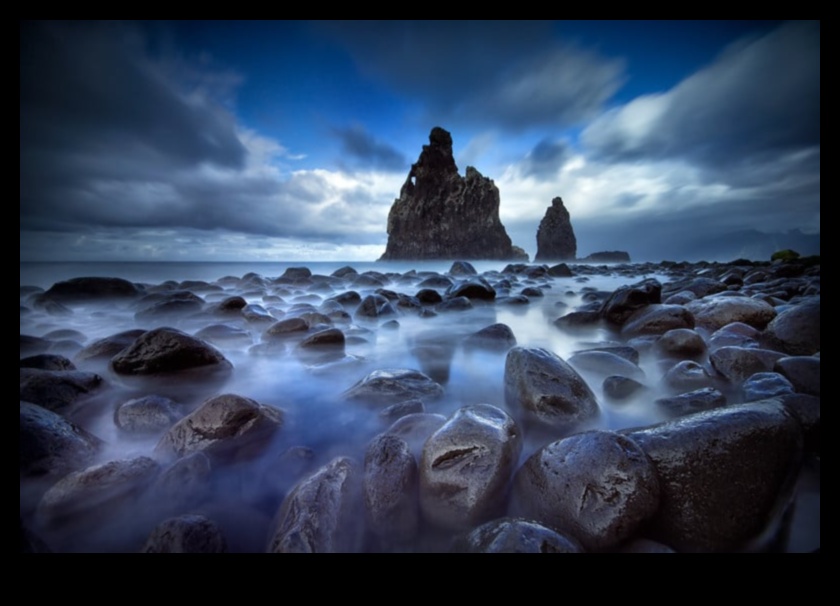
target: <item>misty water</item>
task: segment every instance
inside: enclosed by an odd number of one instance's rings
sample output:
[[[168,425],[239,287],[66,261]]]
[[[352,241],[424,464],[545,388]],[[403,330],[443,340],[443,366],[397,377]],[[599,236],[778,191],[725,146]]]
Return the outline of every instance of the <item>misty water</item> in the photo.
[[[163,432],[151,435],[127,434],[114,424],[114,411],[129,399],[154,394],[174,399],[185,415],[213,395],[233,393],[285,411],[285,422],[266,449],[256,458],[213,471],[214,494],[200,507],[222,527],[231,551],[264,551],[272,518],[294,483],[337,456],[348,456],[362,464],[368,442],[390,425],[377,408],[343,400],[342,394],[373,370],[389,368],[418,369],[439,382],[446,390],[443,399],[424,402],[426,412],[449,416],[461,406],[486,402],[517,416],[506,404],[503,384],[506,353],[464,348],[463,339],[490,324],[503,323],[511,327],[518,345],[545,348],[566,359],[577,350],[618,343],[615,336],[600,329],[569,334],[553,326],[553,321],[584,303],[588,291],[608,291],[650,276],[667,283],[667,276],[649,274],[628,275],[604,270],[569,278],[512,278],[511,295],[528,286],[539,286],[545,294],[526,305],[512,306],[474,301],[474,309],[422,317],[415,312],[374,320],[353,319],[335,325],[347,335],[343,354],[321,357],[301,356],[294,347],[304,336],[286,341],[281,349],[264,348],[263,334],[271,322],[255,323],[197,313],[141,321],[135,318],[137,301],[71,304],[72,315],[52,315],[34,308],[20,315],[20,334],[40,337],[61,336],[54,351],[70,358],[84,345],[128,329],[170,326],[193,335],[210,324],[225,324],[247,332],[236,340],[211,341],[233,365],[231,374],[212,380],[127,379],[112,372],[106,360],[76,363],[78,370],[96,372],[104,378],[105,386],[75,403],[64,415],[107,443],[97,462],[152,454]],[[336,288],[331,292],[271,282],[289,267],[308,267],[313,274],[326,276],[348,264],[360,273],[370,270],[386,274],[390,280],[385,289],[414,296],[427,271],[445,275],[452,263],[269,263],[265,264],[213,263],[54,264],[20,263],[21,307],[26,305],[25,285],[46,289],[56,282],[79,276],[121,277],[151,288],[169,281],[201,280],[222,288],[192,290],[209,305],[236,294],[262,307],[277,320],[294,315],[293,306],[308,302],[317,308],[323,300],[352,287]],[[167,510],[162,504],[140,499],[97,519],[40,526],[34,513],[37,498],[45,487],[21,482],[21,515],[56,551],[136,551]],[[652,401],[661,394],[654,391],[617,403],[605,398],[601,386],[604,376],[582,373],[599,401],[602,415],[589,428],[618,429],[652,424],[667,418]],[[565,435],[558,430],[527,430],[521,462],[540,447]],[[452,537],[429,529],[418,544],[405,550],[445,550]],[[643,353],[639,365],[655,389],[662,372],[653,356]],[[491,281],[501,279],[502,262],[478,262],[472,264]],[[264,288],[240,279],[251,272],[265,279]],[[353,287],[363,298],[377,289]],[[289,456],[289,452],[306,453],[300,457]]]

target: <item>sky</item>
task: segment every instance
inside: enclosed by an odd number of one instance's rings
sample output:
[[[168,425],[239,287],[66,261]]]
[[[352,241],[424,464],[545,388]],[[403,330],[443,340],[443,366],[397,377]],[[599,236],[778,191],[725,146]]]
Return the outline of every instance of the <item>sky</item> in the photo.
[[[820,212],[820,23],[771,21],[311,21],[203,21],[61,22],[20,21],[20,261],[374,261],[385,251],[388,212],[435,125],[451,132],[455,159],[462,176],[470,165],[494,181],[500,192],[500,217],[514,244],[535,255],[537,227],[554,197],[561,196],[570,214],[581,257],[596,251],[625,250],[636,260],[725,260],[768,257],[771,251],[792,246],[804,254],[819,254]]]

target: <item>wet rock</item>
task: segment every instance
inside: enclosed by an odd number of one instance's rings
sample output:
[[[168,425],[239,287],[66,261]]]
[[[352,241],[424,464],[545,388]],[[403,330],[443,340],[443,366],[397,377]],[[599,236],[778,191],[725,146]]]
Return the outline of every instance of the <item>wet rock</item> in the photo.
[[[508,259],[515,257],[511,241],[499,219],[499,192],[492,180],[482,176],[474,167],[467,167],[465,178],[460,176],[452,152],[452,139],[450,133],[438,126],[430,132],[429,145],[424,145],[418,161],[413,165],[403,186],[389,213],[387,231],[389,235],[387,245],[381,260],[420,259]]]
[[[142,456],[129,459],[116,460],[96,465],[68,474],[51,487],[44,495],[38,507],[37,516],[46,524],[58,524],[68,519],[77,517],[101,520],[119,509],[120,505],[133,501],[154,479],[160,470],[159,464],[149,457]]]
[[[154,395],[150,395],[139,398],[129,400],[118,406],[114,413],[114,422],[120,429],[129,433],[156,433],[164,431],[173,425],[183,415],[177,411],[177,403],[165,397]]]
[[[88,300],[117,299],[133,298],[141,295],[142,291],[134,284],[126,280],[118,278],[88,277],[80,277],[56,283],[45,292],[46,296],[60,302],[76,302]]]
[[[213,311],[216,313],[225,315],[230,314],[238,315],[241,314],[241,310],[246,307],[247,302],[242,296],[232,296],[226,298],[217,304]]]
[[[602,351],[583,351],[574,354],[567,359],[568,363],[580,372],[585,372],[604,376],[617,375],[640,380],[644,378],[645,374],[637,365],[615,354]]]
[[[134,343],[136,339],[143,335],[146,331],[141,329],[132,329],[115,334],[96,341],[85,347],[75,355],[74,359],[78,362],[83,362],[89,360],[97,360],[110,359]]]
[[[231,365],[220,352],[205,342],[173,328],[163,327],[148,331],[139,337],[128,347],[113,357],[111,363],[113,370],[119,374],[134,375],[149,375],[161,373],[172,373],[192,369],[230,370]]]
[[[280,339],[307,332],[310,327],[305,320],[299,317],[293,317],[281,320],[273,324],[263,334],[263,339],[266,340]]]
[[[650,278],[632,285],[622,286],[615,290],[602,304],[600,312],[607,321],[616,325],[622,325],[638,310],[651,305],[661,303],[661,297],[662,285],[655,279]]]
[[[790,381],[780,374],[775,372],[760,372],[754,374],[744,381],[741,387],[743,395],[743,402],[749,402],[756,401],[777,396],[782,396],[794,393],[794,388]]]
[[[418,475],[417,464],[407,442],[395,435],[386,433],[375,437],[368,446],[365,457],[363,484],[363,492],[369,530],[387,545],[406,543],[416,538],[419,527],[420,514],[418,496]]]
[[[31,368],[54,371],[76,370],[75,366],[70,360],[63,356],[52,354],[39,354],[29,357],[20,359],[20,368]]]
[[[334,328],[328,328],[309,335],[299,344],[299,348],[311,350],[319,350],[327,348],[333,351],[339,350],[343,352],[345,343],[345,335],[340,329]]]
[[[292,280],[296,280],[308,278],[312,276],[311,272],[308,268],[304,267],[290,267],[286,269],[281,277],[285,279]]]
[[[602,321],[601,314],[597,311],[574,311],[555,320],[553,324],[558,328],[565,331],[571,332],[596,328],[599,326]]]
[[[446,291],[446,297],[450,298],[465,297],[472,300],[481,300],[492,301],[496,296],[496,292],[486,279],[479,277],[469,278],[456,283]]]
[[[358,275],[358,273],[353,267],[349,266],[344,266],[334,271],[331,275],[334,277],[343,278],[351,278],[356,275]]]
[[[693,329],[695,325],[693,315],[685,307],[678,305],[653,304],[639,309],[630,316],[622,327],[621,333],[624,338],[628,338],[645,335],[660,335],[672,329],[686,328]]]
[[[716,386],[717,382],[715,378],[710,375],[706,368],[694,361],[685,360],[676,364],[665,373],[662,380],[663,384],[672,390],[679,392],[683,392],[689,390],[693,390]]]
[[[791,383],[797,392],[820,397],[820,358],[813,356],[793,356],[791,357],[784,357],[777,360],[774,366],[775,371],[785,376]]]
[[[198,339],[213,343],[233,346],[237,345],[248,346],[252,344],[251,334],[246,330],[224,324],[213,324],[203,328],[196,332],[194,336]]]
[[[356,552],[360,550],[365,526],[358,521],[364,516],[361,501],[359,472],[355,463],[346,456],[334,459],[311,476],[301,481],[284,499],[277,516],[278,521],[266,551],[276,553],[331,553]]]
[[[444,276],[434,275],[426,278],[418,284],[418,288],[425,289],[441,289],[445,290],[451,287],[454,283],[452,280]],[[475,274],[463,273],[456,273],[455,275],[473,275]]]
[[[445,393],[441,385],[420,371],[408,369],[380,369],[372,372],[342,394],[344,399],[352,401],[357,401],[380,406],[388,405],[409,399],[416,398],[423,400],[440,398]]]
[[[565,208],[562,198],[556,196],[552,201],[539,225],[537,233],[537,252],[535,256],[535,261],[576,259],[577,245],[568,210]]]
[[[664,410],[669,414],[675,416],[681,416],[724,406],[727,404],[726,397],[718,389],[711,387],[705,387],[673,396],[655,399],[655,404]]]
[[[20,401],[19,452],[21,478],[43,476],[59,477],[88,465],[100,450],[104,444],[100,439],[55,413],[35,404]]]
[[[616,400],[624,400],[646,389],[645,385],[631,378],[613,375],[605,378],[602,385],[603,392],[606,397]]]
[[[421,458],[423,446],[430,436],[446,423],[447,418],[440,414],[420,412],[406,415],[394,421],[385,433],[398,437],[406,441],[417,461]]]
[[[187,291],[176,291],[178,292],[169,293],[159,299],[136,313],[134,318],[139,322],[151,322],[163,318],[168,318],[198,313],[203,309],[205,304],[204,300],[191,292]]]
[[[696,295],[692,292],[687,290],[684,290],[671,294],[664,298],[663,303],[670,305],[685,305],[697,299]]]
[[[253,456],[263,449],[274,435],[284,424],[284,413],[278,408],[262,405],[251,399],[232,394],[224,394],[205,401],[199,408],[176,423],[161,439],[155,448],[156,453],[165,457],[181,457],[196,452],[204,452],[212,458],[227,460]]]
[[[779,505],[788,499],[802,459],[802,431],[799,424],[785,409],[781,402],[774,399],[754,403],[730,406],[696,414],[648,428],[629,432],[627,436],[639,445],[654,463],[660,484],[660,503],[646,533],[650,538],[671,546],[678,551],[698,552],[733,551],[750,547],[749,542],[763,533],[778,514]]]
[[[62,412],[81,398],[99,388],[103,384],[102,377],[97,374],[79,371],[60,371],[44,370],[33,368],[20,368],[20,400],[36,404],[55,412]]]
[[[599,407],[594,395],[586,383],[570,365],[555,354],[547,350],[539,348],[527,348],[516,346],[507,353],[504,378],[506,403],[511,409],[522,411],[529,417],[550,425],[570,426],[596,418],[599,414]]]
[[[423,288],[416,293],[416,297],[418,301],[422,304],[436,304],[442,302],[443,298],[437,291],[431,288]]]
[[[720,347],[710,354],[709,360],[713,368],[730,382],[735,385],[739,385],[754,373],[772,371],[777,360],[784,356],[781,353],[765,349],[734,347]]]
[[[141,550],[142,553],[227,553],[227,543],[219,526],[205,516],[197,514],[186,514],[181,516],[168,519],[160,523],[152,532]]]
[[[411,414],[425,412],[425,407],[422,401],[416,398],[414,398],[389,406],[380,411],[379,416],[386,423],[390,424],[402,417]]]
[[[674,283],[670,283],[666,285],[666,297],[674,293],[684,290],[692,292],[698,299],[722,292],[727,290],[727,285],[717,280],[705,277],[697,277],[693,276]]]
[[[540,449],[525,462],[515,476],[511,508],[518,515],[534,520],[576,539],[588,550],[603,550],[617,545],[631,536],[656,512],[659,505],[659,484],[654,466],[642,450],[633,441],[619,434],[605,431],[592,431],[564,438]]]
[[[460,297],[448,298],[444,300],[435,307],[435,310],[440,313],[453,312],[458,312],[467,311],[473,309],[473,305],[470,300],[470,299],[464,296],[458,296]]]
[[[820,351],[820,300],[818,296],[779,313],[768,325],[763,336],[769,347],[794,356],[808,356]]]
[[[477,271],[475,269],[473,265],[466,261],[454,261],[448,273],[453,276],[458,275],[477,275]]]
[[[517,342],[512,330],[506,324],[498,323],[486,327],[467,337],[464,341],[465,348],[472,349],[482,349],[501,352],[506,351],[515,346]]]
[[[199,451],[185,456],[175,461],[163,470],[155,480],[150,488],[154,501],[163,512],[169,512],[175,514],[192,509],[198,506],[210,496],[211,490],[210,482],[212,467],[211,461],[207,455]]]
[[[517,464],[522,445],[521,433],[512,418],[503,411],[489,404],[479,404],[461,408],[426,441],[419,466],[420,478],[420,505],[425,519],[437,526],[450,529],[464,529],[491,519],[504,512],[509,481]]]
[[[761,334],[759,330],[740,322],[734,322],[723,327],[713,333],[709,339],[709,350],[713,351],[722,347],[730,346],[745,347],[759,347],[759,341]]]
[[[451,552],[460,553],[580,553],[584,550],[576,541],[551,529],[529,520],[510,518],[502,518],[485,523],[467,534],[456,538]]]
[[[386,297],[378,294],[371,294],[364,298],[354,314],[356,319],[373,319],[397,315],[397,311]]]
[[[570,268],[564,263],[562,263],[549,267],[548,272],[547,272],[549,276],[562,278],[571,277],[574,275]]]
[[[242,317],[248,322],[254,324],[269,324],[275,322],[276,318],[269,313],[264,307],[256,304],[249,304],[242,308],[241,313]]]
[[[346,308],[357,307],[362,301],[360,294],[355,291],[351,290],[339,294],[326,300],[329,301],[334,301]]]
[[[758,329],[763,329],[776,315],[776,310],[766,302],[756,299],[738,296],[740,297],[709,297],[688,303],[686,307],[694,316],[696,326],[704,328],[710,331],[715,331],[733,322],[740,322]]]
[[[706,345],[701,335],[694,330],[690,329],[674,329],[666,332],[656,341],[654,346],[657,352],[665,357],[680,358],[694,358],[703,355],[706,351]]]

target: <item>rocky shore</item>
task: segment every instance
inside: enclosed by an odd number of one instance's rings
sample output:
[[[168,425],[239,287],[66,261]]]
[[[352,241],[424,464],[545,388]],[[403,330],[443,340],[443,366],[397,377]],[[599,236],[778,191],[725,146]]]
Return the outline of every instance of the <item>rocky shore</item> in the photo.
[[[114,278],[81,277],[44,288],[20,285],[20,523],[22,552],[819,552],[820,451],[820,260],[791,258],[765,262],[581,264],[506,264],[480,273],[467,261],[454,262],[448,271],[358,271],[349,265],[324,276],[296,266],[277,276],[249,274],[206,281],[140,283]]]

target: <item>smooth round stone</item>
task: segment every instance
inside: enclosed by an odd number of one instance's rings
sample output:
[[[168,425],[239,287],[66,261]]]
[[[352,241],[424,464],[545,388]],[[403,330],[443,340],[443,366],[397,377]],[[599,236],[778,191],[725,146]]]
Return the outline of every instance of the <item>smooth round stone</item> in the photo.
[[[656,341],[654,347],[660,354],[668,357],[681,358],[690,358],[702,355],[706,350],[706,345],[701,335],[694,330],[690,329],[674,329],[666,332]]]
[[[744,296],[726,297],[714,297],[701,299],[687,304],[686,308],[694,315],[696,326],[704,328],[710,331],[715,331],[732,322],[741,322],[758,329],[763,329],[776,315],[776,310],[766,302]]]
[[[768,324],[764,336],[770,346],[790,355],[796,356],[801,355],[808,356],[820,351],[820,298],[818,296],[781,312]]]
[[[615,546],[633,535],[656,511],[659,505],[659,484],[652,463],[635,443],[620,434],[604,431],[592,431],[574,435],[552,443],[535,452],[516,473],[512,497],[512,510],[523,517],[534,520],[576,539],[588,550],[602,550]]]
[[[121,429],[129,433],[154,433],[166,430],[182,416],[176,409],[177,403],[167,398],[154,395],[149,395],[122,403],[114,412],[114,423]]]
[[[596,374],[603,376],[616,375],[640,380],[644,378],[645,374],[637,365],[615,354],[602,351],[583,351],[574,354],[568,358],[567,362],[578,371]]]
[[[20,473],[21,478],[45,476],[56,478],[89,465],[105,444],[100,439],[56,413],[34,404],[20,401],[19,451]]]
[[[735,322],[726,325],[713,333],[709,339],[709,349],[713,351],[722,347],[730,346],[743,347],[758,347],[761,331],[741,322]]]
[[[660,335],[672,329],[683,328],[693,329],[695,325],[693,316],[689,310],[680,305],[660,305],[647,305],[633,313],[622,327],[621,333],[624,338],[629,338],[646,335]]]
[[[777,360],[783,357],[781,353],[765,349],[733,347],[721,347],[710,354],[709,360],[712,367],[734,385],[739,385],[755,373],[772,371]]]
[[[510,327],[502,323],[498,323],[486,327],[467,337],[464,341],[465,348],[472,348],[483,349],[493,351],[506,351],[516,345],[516,339],[513,332]]]
[[[542,348],[528,348],[516,346],[509,351],[506,359],[504,381],[506,402],[511,409],[523,411],[526,415],[546,424],[560,426],[569,426],[596,418],[601,413],[597,401],[591,389],[573,367],[554,353]]]
[[[685,360],[676,364],[663,375],[663,383],[672,390],[681,391],[699,389],[707,387],[713,387],[715,383],[715,379],[710,375],[704,367],[696,362]]]
[[[418,398],[422,400],[439,398],[443,395],[444,391],[442,386],[420,371],[409,369],[381,369],[372,372],[349,389],[343,393],[343,397],[348,400],[357,401],[378,405],[388,405],[414,398]]]
[[[791,382],[796,392],[820,397],[820,357],[818,356],[794,356],[781,358],[775,362],[774,370],[785,376]]]
[[[139,337],[127,348],[112,358],[111,365],[117,374],[138,375],[147,375],[161,373],[172,373],[190,369],[205,368],[224,369],[228,370],[232,367],[230,363],[218,350],[201,340],[175,329],[164,327],[148,331]]]
[[[423,449],[419,467],[420,477],[420,500],[422,513],[427,521],[442,528],[463,530],[489,520],[505,511],[508,486],[522,448],[521,433],[513,419],[499,408],[486,404],[461,407],[449,420],[428,439]]]
[[[745,402],[749,402],[795,393],[794,388],[790,381],[781,374],[774,372],[760,372],[754,374],[744,381],[741,387]]]
[[[717,389],[710,387],[706,387],[674,396],[655,399],[655,404],[669,413],[676,416],[680,416],[714,408],[725,406],[727,402],[725,396]]]

